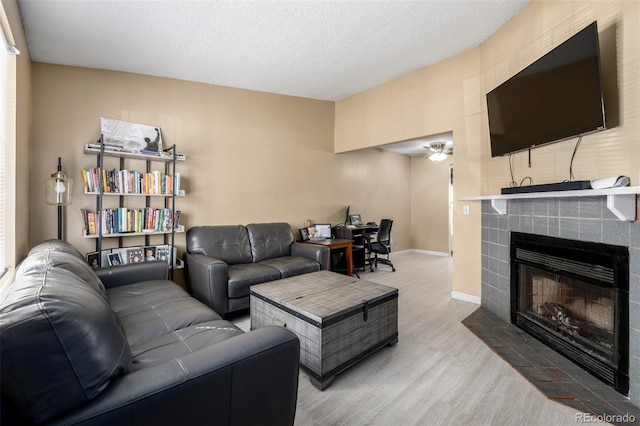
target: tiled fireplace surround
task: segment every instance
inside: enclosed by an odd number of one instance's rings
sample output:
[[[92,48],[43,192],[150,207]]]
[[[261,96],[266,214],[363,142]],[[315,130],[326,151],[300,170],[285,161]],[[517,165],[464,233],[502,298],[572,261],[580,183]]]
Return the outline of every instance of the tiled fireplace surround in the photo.
[[[629,376],[630,380],[629,395],[630,399],[636,406],[640,406],[640,222],[628,222],[619,220],[606,206],[606,196],[587,197],[512,199],[508,201],[507,214],[501,215],[493,209],[489,200],[482,201],[482,288],[481,305],[505,321],[510,323],[510,296],[509,235],[511,231],[522,232],[569,239],[604,243],[629,247],[630,270],[629,285],[629,301],[630,305],[629,324]]]

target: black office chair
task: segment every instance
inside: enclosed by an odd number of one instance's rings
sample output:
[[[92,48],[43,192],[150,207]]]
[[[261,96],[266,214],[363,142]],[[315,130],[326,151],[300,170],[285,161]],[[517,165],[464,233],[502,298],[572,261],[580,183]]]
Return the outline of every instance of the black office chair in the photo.
[[[389,259],[389,257],[391,250],[391,231],[393,220],[391,219],[382,219],[379,228],[376,242],[370,242],[368,247],[369,253],[369,259],[370,271],[373,272],[375,267],[377,270],[378,262],[391,266],[393,272],[395,272],[395,267]],[[378,257],[379,254],[387,256],[386,258]],[[373,252],[374,258],[370,259]]]

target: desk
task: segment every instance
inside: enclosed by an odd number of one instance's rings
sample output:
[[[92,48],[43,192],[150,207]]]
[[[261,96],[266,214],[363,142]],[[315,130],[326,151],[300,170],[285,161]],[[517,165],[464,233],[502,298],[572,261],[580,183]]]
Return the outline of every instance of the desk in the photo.
[[[361,225],[353,227],[341,226],[333,228],[334,235],[339,238],[345,239],[349,239],[353,241],[352,252],[353,250],[352,258],[354,262],[353,268],[354,266],[356,270],[365,270],[367,263],[366,251],[367,243],[366,238],[372,234],[378,232],[379,227],[370,225]]]
[[[315,241],[313,240],[299,241],[305,243],[323,245],[329,248],[329,250],[345,249],[346,253],[347,274],[352,277],[353,273],[353,262],[352,251],[353,239],[327,239],[325,240],[321,240]]]

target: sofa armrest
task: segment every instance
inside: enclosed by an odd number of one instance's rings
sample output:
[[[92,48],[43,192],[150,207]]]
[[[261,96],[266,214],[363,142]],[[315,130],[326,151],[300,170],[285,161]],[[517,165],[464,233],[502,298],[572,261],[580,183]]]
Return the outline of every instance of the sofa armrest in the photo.
[[[194,254],[184,253],[185,269],[186,280],[189,291],[195,298],[204,303],[221,315],[227,314],[228,310],[227,302],[228,298],[228,284],[227,263],[219,259],[200,254]]]
[[[320,270],[329,270],[330,260],[330,252],[329,248],[324,246],[313,244],[293,242],[291,246],[291,255],[305,257],[310,259],[315,260],[320,263]]]
[[[136,263],[97,268],[94,270],[107,289],[111,288],[135,283],[143,281],[154,280],[166,280],[168,276],[169,265],[164,261],[152,261],[148,262]]]
[[[57,420],[54,424],[67,424],[168,425],[172,424],[189,425],[216,424],[263,424],[267,419],[270,424],[293,425],[295,415],[298,383],[299,341],[296,335],[285,328],[272,326],[248,332],[159,365],[130,373],[113,381],[101,395],[79,409]]]

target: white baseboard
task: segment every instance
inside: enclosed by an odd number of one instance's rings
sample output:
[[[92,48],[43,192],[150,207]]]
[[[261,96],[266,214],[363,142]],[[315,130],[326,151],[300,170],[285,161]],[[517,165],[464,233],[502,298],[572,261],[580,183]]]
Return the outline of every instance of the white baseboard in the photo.
[[[452,299],[455,299],[480,305],[481,303],[481,298],[476,296],[474,296],[459,292],[455,291],[452,291],[451,294]]]
[[[390,257],[393,257],[397,255],[408,254],[412,253],[419,254],[434,256],[445,257],[449,257],[449,254],[445,252],[440,252],[424,250],[414,249],[404,249],[406,250],[397,251],[393,252],[393,250],[390,254]]]
[[[428,250],[411,249],[410,252],[413,253],[429,255],[436,256],[445,257],[449,257],[449,254],[445,252],[430,251]]]

